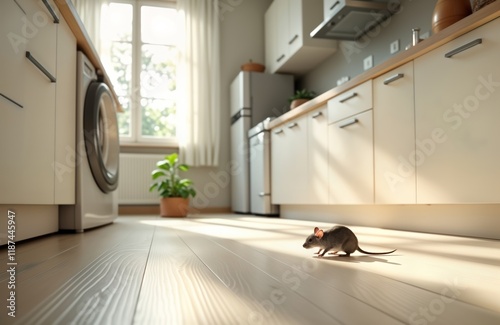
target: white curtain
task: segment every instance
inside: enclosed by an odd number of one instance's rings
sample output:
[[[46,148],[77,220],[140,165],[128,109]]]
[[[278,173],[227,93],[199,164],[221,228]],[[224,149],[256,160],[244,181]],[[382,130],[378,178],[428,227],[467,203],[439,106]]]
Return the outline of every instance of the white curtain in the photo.
[[[179,95],[178,100],[177,112],[179,119],[178,129],[180,156],[183,161],[192,166],[218,166],[219,162],[220,130],[220,80],[218,0],[177,0],[177,7],[180,17],[180,32],[181,38],[179,46],[180,56],[180,62],[177,72],[177,90]]]
[[[92,41],[94,46],[98,53],[100,53],[100,31],[101,11],[103,5],[108,4],[109,0],[72,0],[74,6],[77,11],[79,16],[83,23],[88,34]]]

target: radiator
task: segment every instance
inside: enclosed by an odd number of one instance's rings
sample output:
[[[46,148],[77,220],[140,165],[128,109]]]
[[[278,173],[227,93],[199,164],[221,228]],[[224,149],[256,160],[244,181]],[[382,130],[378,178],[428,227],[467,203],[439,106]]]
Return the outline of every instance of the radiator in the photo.
[[[156,162],[163,159],[165,155],[153,154],[122,154],[120,156],[118,198],[118,203],[123,205],[130,204],[158,204],[159,198],[157,192],[149,192],[149,188],[152,182],[151,177],[151,173],[156,166]]]

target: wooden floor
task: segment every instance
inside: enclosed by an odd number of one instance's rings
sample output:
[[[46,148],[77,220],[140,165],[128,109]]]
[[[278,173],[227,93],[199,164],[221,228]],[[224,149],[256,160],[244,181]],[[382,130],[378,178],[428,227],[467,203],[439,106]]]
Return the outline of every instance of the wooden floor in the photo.
[[[0,324],[295,324],[470,324],[479,325],[500,324],[500,241],[486,240],[356,227],[351,227],[358,236],[362,248],[375,251],[398,248],[392,255],[368,256],[357,252],[349,257],[329,256],[321,259],[313,257],[315,251],[302,248],[303,241],[316,225],[326,229],[333,225],[291,220],[230,215],[208,215],[177,219],[169,219],[154,217],[121,217],[114,224],[79,234],[58,234],[16,244],[17,267],[14,279],[7,272],[7,247],[0,249],[1,271],[0,275],[1,309]],[[15,279],[15,296],[16,318],[8,317],[9,283]]]

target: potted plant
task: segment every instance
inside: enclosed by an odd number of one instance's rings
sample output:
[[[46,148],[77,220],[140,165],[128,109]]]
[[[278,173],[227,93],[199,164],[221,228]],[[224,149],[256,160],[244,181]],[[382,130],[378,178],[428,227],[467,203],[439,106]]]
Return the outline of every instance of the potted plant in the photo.
[[[313,91],[309,91],[305,89],[301,89],[303,90],[297,90],[295,93],[289,100],[291,104],[289,109],[293,109],[316,97],[316,93]]]
[[[188,214],[189,201],[189,197],[195,197],[196,193],[192,180],[185,178],[181,178],[180,173],[189,170],[189,166],[185,164],[180,164],[177,153],[172,153],[156,163],[157,168],[152,171],[151,175],[153,182],[149,189],[150,192],[157,190],[161,198],[160,203],[160,215],[166,217],[184,217]]]

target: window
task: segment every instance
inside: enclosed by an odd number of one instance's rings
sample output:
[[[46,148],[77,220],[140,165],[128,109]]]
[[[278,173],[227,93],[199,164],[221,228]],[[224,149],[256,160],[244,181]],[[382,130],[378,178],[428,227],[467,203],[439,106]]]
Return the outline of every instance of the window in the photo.
[[[176,27],[177,11],[174,5],[163,2],[132,0],[112,1],[103,8],[101,27],[101,58],[125,112],[118,115],[120,139],[124,143],[160,143],[168,145],[176,145],[176,80],[177,50],[175,45],[177,41]]]

